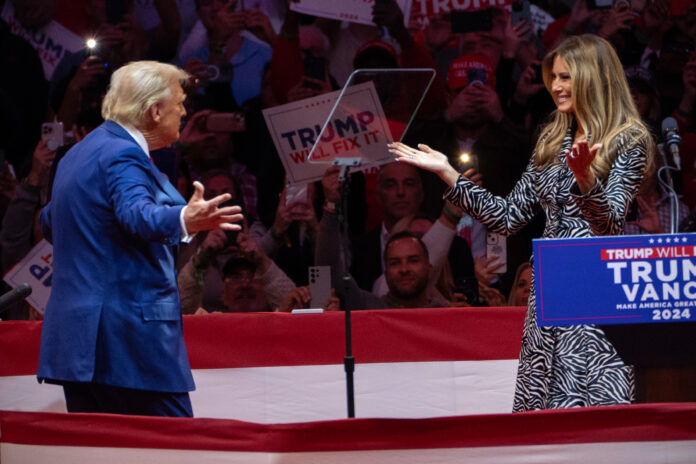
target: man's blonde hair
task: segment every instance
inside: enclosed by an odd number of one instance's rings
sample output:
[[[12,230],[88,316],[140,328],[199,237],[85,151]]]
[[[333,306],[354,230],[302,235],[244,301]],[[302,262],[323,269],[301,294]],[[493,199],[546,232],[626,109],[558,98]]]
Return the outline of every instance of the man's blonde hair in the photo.
[[[112,120],[121,124],[128,124],[138,127],[144,123],[146,113],[153,104],[171,97],[171,86],[176,83],[182,85],[190,77],[187,73],[174,65],[152,61],[137,61],[128,64],[116,70],[112,75],[107,93],[102,104],[102,117],[106,120]]]

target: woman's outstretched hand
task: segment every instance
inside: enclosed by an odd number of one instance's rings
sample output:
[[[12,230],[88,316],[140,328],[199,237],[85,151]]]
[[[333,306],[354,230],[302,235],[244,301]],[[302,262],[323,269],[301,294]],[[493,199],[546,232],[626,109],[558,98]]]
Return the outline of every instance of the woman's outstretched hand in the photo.
[[[449,186],[454,186],[458,178],[459,174],[449,163],[447,156],[423,144],[419,144],[417,149],[408,146],[400,142],[388,143],[388,150],[395,156],[397,161],[404,162],[411,164],[434,173],[441,177]]]
[[[583,194],[587,194],[595,184],[595,177],[591,167],[593,161],[597,153],[602,146],[601,144],[595,144],[591,149],[586,141],[581,141],[571,147],[573,148],[569,151],[566,151],[566,161],[568,166],[575,176],[579,189]]]

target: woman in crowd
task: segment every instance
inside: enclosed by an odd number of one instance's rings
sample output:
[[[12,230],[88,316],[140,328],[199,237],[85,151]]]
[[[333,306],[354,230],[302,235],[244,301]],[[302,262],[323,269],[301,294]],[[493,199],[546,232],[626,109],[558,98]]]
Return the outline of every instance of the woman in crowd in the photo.
[[[458,173],[448,162],[446,156],[422,144],[417,150],[397,142],[389,147],[398,159],[435,172],[451,187],[445,194],[446,199],[461,207],[493,232],[509,235],[519,230],[532,218],[539,207],[547,214],[544,238],[564,238],[622,234],[626,214],[652,157],[652,141],[636,110],[621,65],[611,45],[597,36],[583,35],[568,38],[546,56],[542,66],[544,82],[557,107],[542,130],[531,160],[521,179],[506,198],[496,197]],[[524,329],[513,411],[629,403],[634,399],[634,377],[632,368],[625,365],[601,329],[593,326],[537,327],[533,284]]]

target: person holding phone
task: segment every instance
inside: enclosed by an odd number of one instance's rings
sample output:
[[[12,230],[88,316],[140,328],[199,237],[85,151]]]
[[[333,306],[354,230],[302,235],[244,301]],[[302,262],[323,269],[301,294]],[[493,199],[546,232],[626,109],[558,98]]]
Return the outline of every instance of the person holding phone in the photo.
[[[616,53],[607,41],[593,34],[569,37],[544,58],[542,67],[545,85],[557,105],[551,121],[542,129],[534,153],[522,177],[506,197],[495,196],[458,173],[449,163],[446,156],[422,144],[416,149],[400,143],[390,144],[389,149],[399,160],[437,173],[450,188],[444,197],[462,208],[492,231],[506,235],[514,234],[530,221],[540,207],[545,212],[547,220],[543,236],[547,238],[583,237],[621,234],[629,207],[652,159],[653,143],[648,130],[640,120]],[[536,326],[535,295],[532,288],[524,328],[513,411],[630,403],[634,398],[634,375],[631,367],[625,365],[601,329],[594,326],[540,328]]]
[[[246,38],[240,33],[245,29],[254,32],[265,41],[270,26],[268,18],[260,11],[250,12],[241,11],[242,2],[238,0],[196,0],[196,12],[206,31],[205,39],[197,37],[188,40],[182,45],[175,61],[193,76],[193,85],[205,90],[211,106],[221,111],[229,111],[260,95],[263,70],[271,58],[272,50],[268,44]]]

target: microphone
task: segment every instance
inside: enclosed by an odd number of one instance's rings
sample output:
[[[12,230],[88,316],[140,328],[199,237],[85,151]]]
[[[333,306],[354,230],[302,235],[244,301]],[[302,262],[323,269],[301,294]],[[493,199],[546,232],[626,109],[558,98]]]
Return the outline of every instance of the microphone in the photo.
[[[12,290],[0,296],[0,313],[6,309],[10,306],[24,299],[32,293],[32,287],[27,283],[23,283]]]
[[[681,170],[680,155],[680,151],[682,140],[678,132],[678,126],[676,121],[673,117],[669,117],[664,119],[661,126],[665,145],[669,150],[672,155],[675,166],[677,170]]]

